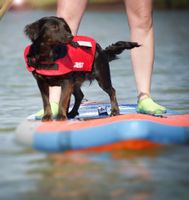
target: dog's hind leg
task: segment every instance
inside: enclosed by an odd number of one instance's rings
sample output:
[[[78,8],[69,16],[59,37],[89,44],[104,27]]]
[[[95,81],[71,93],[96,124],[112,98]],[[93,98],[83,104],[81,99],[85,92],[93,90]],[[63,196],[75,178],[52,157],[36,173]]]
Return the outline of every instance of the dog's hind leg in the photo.
[[[73,93],[75,100],[74,105],[71,111],[67,114],[68,118],[73,118],[79,114],[78,111],[80,105],[84,96],[83,92],[81,90],[80,85],[75,85],[74,88]]]
[[[57,120],[62,121],[62,120],[66,120],[67,118],[67,112],[69,105],[70,100],[72,92],[73,92],[73,84],[71,80],[69,79],[67,79],[63,81],[61,85],[61,95],[59,105],[59,109],[57,117]]]
[[[99,86],[109,95],[111,104],[111,116],[114,116],[119,114],[119,108],[116,96],[116,92],[112,85],[111,80],[109,65],[109,64],[104,54],[104,52],[99,52],[96,57],[94,65],[95,69],[95,78],[98,82]]]
[[[98,81],[100,87],[109,95],[111,104],[111,114],[109,115],[114,116],[119,115],[119,108],[116,96],[116,92],[114,88],[113,88],[111,84],[109,84],[105,83],[105,85],[102,81]]]
[[[114,88],[111,86],[110,88],[104,87],[102,84],[101,88],[107,93],[108,93],[109,97],[110,97],[111,105],[111,114],[109,115],[114,116],[119,115],[120,111],[119,113],[119,108],[116,96],[116,92]]]
[[[52,119],[52,115],[51,108],[49,100],[49,85],[43,80],[39,78],[36,78],[39,89],[41,93],[43,103],[44,113],[43,118],[42,116],[42,121],[51,121]]]

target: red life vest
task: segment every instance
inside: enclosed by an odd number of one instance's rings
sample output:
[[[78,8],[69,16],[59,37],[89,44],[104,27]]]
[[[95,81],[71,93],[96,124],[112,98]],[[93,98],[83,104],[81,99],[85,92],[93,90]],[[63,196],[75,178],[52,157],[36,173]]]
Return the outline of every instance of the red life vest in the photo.
[[[74,36],[73,41],[78,42],[79,46],[80,47],[74,47],[69,44],[66,45],[67,49],[67,54],[62,58],[57,59],[53,64],[57,64],[58,68],[56,69],[37,69],[31,66],[28,66],[28,61],[27,56],[29,52],[30,48],[30,45],[25,48],[24,55],[25,60],[28,71],[32,72],[34,71],[39,74],[49,76],[55,76],[62,75],[75,71],[91,71],[93,63],[96,50],[96,41],[93,39],[89,37],[85,36]]]

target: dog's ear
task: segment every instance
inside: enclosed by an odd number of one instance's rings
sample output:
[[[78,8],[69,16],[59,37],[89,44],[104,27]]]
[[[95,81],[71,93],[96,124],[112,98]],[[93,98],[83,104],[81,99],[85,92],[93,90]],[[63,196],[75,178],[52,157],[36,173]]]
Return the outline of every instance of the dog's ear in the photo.
[[[36,40],[39,36],[40,29],[39,24],[40,23],[35,22],[33,23],[25,26],[24,33],[25,31],[25,33],[29,38],[32,42]]]

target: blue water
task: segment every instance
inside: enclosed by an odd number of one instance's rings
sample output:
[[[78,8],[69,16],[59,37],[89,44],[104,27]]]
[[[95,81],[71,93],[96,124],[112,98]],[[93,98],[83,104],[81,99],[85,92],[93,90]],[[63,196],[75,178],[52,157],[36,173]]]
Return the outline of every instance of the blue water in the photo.
[[[121,200],[125,199],[138,200],[189,200],[189,146],[168,146],[157,149],[144,150],[140,151],[122,150],[105,153],[95,154],[80,153],[48,155],[20,145],[15,142],[15,129],[20,122],[30,114],[41,108],[41,101],[38,89],[34,79],[26,70],[23,58],[23,49],[29,42],[23,34],[24,26],[38,18],[49,15],[54,15],[55,11],[27,11],[23,12],[9,12],[0,23],[0,56],[1,60],[0,65],[1,70],[0,77],[0,170],[0,199],[5,200],[28,200],[39,199],[44,200],[75,199],[88,200],[105,199]],[[188,60],[189,44],[189,11],[155,11],[154,16],[156,47],[156,55],[152,85],[152,96],[160,103],[170,109],[183,113],[189,113],[189,64]],[[104,47],[118,40],[129,40],[129,35],[126,16],[123,12],[87,12],[83,19],[80,29],[80,34],[91,35]],[[136,89],[128,52],[121,55],[119,60],[112,62],[111,69],[113,84],[116,89],[119,102],[136,103]],[[85,97],[91,101],[103,101],[108,102],[108,97],[95,83],[90,86],[87,82],[83,88]]]

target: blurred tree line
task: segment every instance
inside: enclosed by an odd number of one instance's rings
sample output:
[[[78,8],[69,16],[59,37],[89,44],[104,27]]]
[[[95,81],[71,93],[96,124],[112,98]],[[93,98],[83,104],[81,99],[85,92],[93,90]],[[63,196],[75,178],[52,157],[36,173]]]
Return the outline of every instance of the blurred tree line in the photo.
[[[189,0],[154,0],[154,7],[158,9],[188,9],[189,7]],[[56,0],[22,0],[24,1],[24,5],[29,7],[36,8],[44,8],[55,7],[56,5]],[[120,4],[124,2],[121,0],[89,0],[90,4],[110,4]],[[0,9],[2,5],[2,4],[7,0],[0,0]]]
[[[189,9],[189,0],[154,0],[154,6],[155,8],[164,9]]]

